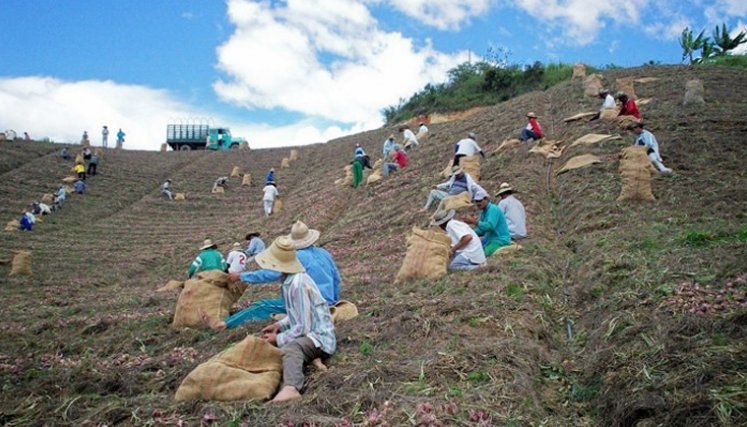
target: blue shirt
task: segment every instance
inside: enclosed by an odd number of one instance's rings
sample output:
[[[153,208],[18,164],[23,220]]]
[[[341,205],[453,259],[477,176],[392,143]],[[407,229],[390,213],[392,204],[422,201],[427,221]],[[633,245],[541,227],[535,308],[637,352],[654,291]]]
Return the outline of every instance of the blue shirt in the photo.
[[[341,278],[337,267],[331,255],[324,249],[314,246],[298,250],[297,249],[296,254],[299,261],[316,284],[321,295],[330,306],[336,304],[340,298],[340,287]],[[264,269],[240,273],[240,280],[247,283],[257,284],[270,283],[279,281],[281,277],[281,273]]]
[[[245,253],[248,256],[254,256],[259,253],[265,250],[266,248],[264,241],[258,237],[253,237],[250,241]]]
[[[274,173],[275,172],[271,171],[266,175],[266,180],[264,181],[268,182],[273,181],[274,183]]]
[[[365,156],[365,153],[362,147],[358,147],[355,149],[354,156],[357,157],[361,157]]]
[[[84,193],[82,192],[86,189],[86,185],[83,181],[79,180],[74,183],[74,185],[75,191],[78,193]]]

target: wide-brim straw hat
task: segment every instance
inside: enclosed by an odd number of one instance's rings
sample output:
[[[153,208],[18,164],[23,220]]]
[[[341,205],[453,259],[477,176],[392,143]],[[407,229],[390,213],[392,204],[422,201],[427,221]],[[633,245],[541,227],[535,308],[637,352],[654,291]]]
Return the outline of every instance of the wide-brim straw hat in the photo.
[[[533,112],[528,112],[526,116],[530,118],[537,118],[537,115]]]
[[[514,191],[510,184],[504,182],[504,183],[501,184],[496,196],[499,196],[503,194],[508,192],[513,193]]]
[[[255,262],[264,269],[270,270],[282,273],[291,274],[300,273],[305,271],[303,265],[297,260],[295,246],[290,238],[286,236],[282,236],[275,239],[268,249],[256,255]]]
[[[235,242],[232,244],[232,248],[235,249],[240,249],[242,247],[240,243],[239,242]]]
[[[430,224],[432,226],[439,226],[447,222],[452,219],[455,215],[455,209],[450,209],[445,211],[443,210],[436,211],[433,215]]]
[[[218,246],[210,239],[205,239],[203,244],[200,248],[200,250],[204,250],[210,248],[215,248]]]
[[[288,236],[294,244],[296,249],[304,249],[314,244],[320,238],[320,231],[313,229],[309,229],[307,225],[301,221],[297,221],[292,227],[291,232]]]

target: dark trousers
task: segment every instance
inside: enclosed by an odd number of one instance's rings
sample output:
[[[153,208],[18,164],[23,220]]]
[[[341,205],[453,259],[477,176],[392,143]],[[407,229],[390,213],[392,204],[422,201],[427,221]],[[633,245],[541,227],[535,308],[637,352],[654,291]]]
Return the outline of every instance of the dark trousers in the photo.
[[[283,354],[283,386],[292,386],[299,391],[303,388],[304,382],[303,366],[316,358],[320,358],[325,359],[330,357],[319,348],[316,347],[310,338],[303,336],[286,345],[282,348]]]
[[[453,165],[453,166],[457,166],[460,164],[460,160],[461,158],[467,156],[463,154],[457,154],[454,156]]]
[[[88,168],[88,174],[91,175],[96,175],[96,173],[97,165],[93,163],[89,163]]]
[[[86,174],[85,172],[82,172],[78,173],[78,178],[82,180],[85,180],[86,178]]]

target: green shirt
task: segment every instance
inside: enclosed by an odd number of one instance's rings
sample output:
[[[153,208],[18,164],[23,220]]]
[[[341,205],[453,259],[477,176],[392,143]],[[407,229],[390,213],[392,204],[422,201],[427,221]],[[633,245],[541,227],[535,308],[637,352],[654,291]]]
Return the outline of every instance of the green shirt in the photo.
[[[191,278],[196,272],[216,270],[225,271],[227,267],[226,261],[221,253],[215,249],[206,249],[201,251],[197,258],[193,262],[190,267],[188,273],[188,277]]]
[[[478,236],[484,237],[483,246],[487,247],[488,245],[493,244],[496,248],[510,244],[511,239],[507,223],[504,215],[497,205],[490,202],[482,212],[475,231]]]

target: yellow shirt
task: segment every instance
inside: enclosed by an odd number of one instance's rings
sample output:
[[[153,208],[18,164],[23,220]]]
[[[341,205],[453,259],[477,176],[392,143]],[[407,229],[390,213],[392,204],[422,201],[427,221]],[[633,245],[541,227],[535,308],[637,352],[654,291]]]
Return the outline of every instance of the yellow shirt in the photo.
[[[74,171],[77,173],[84,173],[85,171],[85,167],[81,164],[76,164],[74,168]]]

